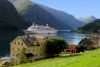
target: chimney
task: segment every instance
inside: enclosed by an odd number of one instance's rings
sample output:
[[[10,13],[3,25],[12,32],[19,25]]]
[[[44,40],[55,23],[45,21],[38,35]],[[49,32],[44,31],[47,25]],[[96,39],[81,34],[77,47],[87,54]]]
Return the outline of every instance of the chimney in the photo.
[[[28,34],[27,36],[28,40],[30,36]]]

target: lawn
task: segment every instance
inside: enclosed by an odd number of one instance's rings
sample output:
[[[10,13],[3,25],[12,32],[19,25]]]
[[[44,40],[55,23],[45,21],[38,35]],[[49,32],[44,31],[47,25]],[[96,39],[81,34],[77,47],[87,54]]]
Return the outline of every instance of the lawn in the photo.
[[[100,49],[95,49],[97,50],[87,51],[83,53],[77,54],[75,54],[70,56],[62,57],[57,57],[52,59],[48,59],[36,61],[32,63],[20,64],[22,65],[14,66],[15,67],[100,67]]]

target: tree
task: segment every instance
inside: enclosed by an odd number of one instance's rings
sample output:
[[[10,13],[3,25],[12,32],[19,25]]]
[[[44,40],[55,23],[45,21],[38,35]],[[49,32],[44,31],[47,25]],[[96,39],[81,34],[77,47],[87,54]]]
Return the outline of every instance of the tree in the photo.
[[[27,58],[26,58],[24,50],[22,50],[19,55],[18,57],[19,61],[18,63],[20,64],[25,63],[27,62]]]
[[[57,37],[58,38],[49,39],[47,42],[47,46],[46,44],[47,49],[47,53],[51,55],[53,57],[56,53],[57,57],[58,55],[62,50],[66,48],[68,44],[63,38]]]
[[[85,48],[86,47],[82,44],[78,44],[78,52],[84,52]]]

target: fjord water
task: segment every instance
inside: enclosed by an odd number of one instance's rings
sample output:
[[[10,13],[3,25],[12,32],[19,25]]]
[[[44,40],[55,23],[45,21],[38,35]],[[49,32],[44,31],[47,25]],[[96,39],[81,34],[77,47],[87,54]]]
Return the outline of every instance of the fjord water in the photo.
[[[0,31],[0,57],[9,56],[10,52],[10,42],[15,38],[18,36],[26,35],[28,35],[23,33],[25,32],[19,31]],[[74,44],[77,45],[80,41],[82,39],[86,37],[92,37],[92,35],[86,34],[81,34],[73,32],[59,32],[56,34],[32,34],[30,35],[35,35],[46,36],[50,38],[57,37],[57,36],[62,37],[70,44]]]

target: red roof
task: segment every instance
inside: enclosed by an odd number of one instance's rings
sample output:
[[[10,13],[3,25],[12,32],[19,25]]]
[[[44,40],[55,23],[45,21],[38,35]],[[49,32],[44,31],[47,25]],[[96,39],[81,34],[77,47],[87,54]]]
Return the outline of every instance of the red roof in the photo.
[[[69,44],[68,49],[76,49],[77,47],[77,45],[70,45]]]

